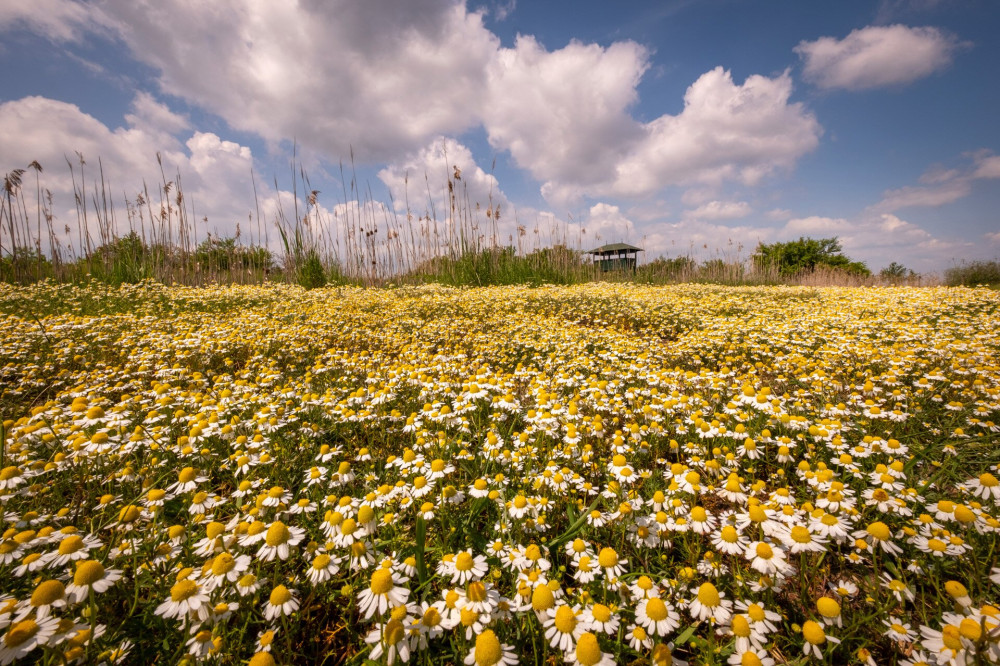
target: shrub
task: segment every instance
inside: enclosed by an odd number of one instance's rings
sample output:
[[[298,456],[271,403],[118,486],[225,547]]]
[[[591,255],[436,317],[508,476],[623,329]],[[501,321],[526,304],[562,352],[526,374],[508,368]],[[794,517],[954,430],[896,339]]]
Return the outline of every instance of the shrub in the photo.
[[[1000,260],[977,260],[947,269],[945,273],[945,281],[948,286],[969,286],[984,285],[1000,287]]]

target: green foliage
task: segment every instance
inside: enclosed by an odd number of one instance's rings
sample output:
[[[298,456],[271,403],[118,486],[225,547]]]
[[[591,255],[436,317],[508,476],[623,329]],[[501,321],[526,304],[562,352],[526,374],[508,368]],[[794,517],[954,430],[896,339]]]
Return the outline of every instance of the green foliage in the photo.
[[[199,244],[195,252],[195,259],[200,265],[213,270],[224,271],[236,269],[266,271],[272,268],[274,261],[272,254],[267,248],[256,246],[249,247],[238,245],[236,239],[232,237],[216,237],[210,236]]]
[[[912,270],[897,262],[893,261],[879,272],[879,277],[894,283],[917,277],[917,274]]]
[[[453,286],[480,286],[526,284],[532,285],[549,284],[575,284],[592,280],[594,276],[593,267],[582,260],[580,252],[558,244],[552,247],[540,249],[520,257],[512,247],[500,247],[466,251],[454,257],[441,257],[419,267],[404,278],[405,282],[423,282],[434,281]]]
[[[945,273],[945,281],[948,286],[971,286],[984,285],[996,287],[1000,287],[1000,260],[980,260],[962,264],[948,269]]]
[[[327,281],[322,263],[317,252],[313,251],[308,251],[303,260],[297,264],[296,278],[299,285],[308,290],[325,286]]]
[[[35,248],[17,247],[14,251],[13,256],[7,255],[0,257],[0,282],[17,283],[26,283],[51,277],[52,273],[52,265],[47,257]]]
[[[817,239],[801,237],[794,241],[759,244],[752,259],[759,268],[776,267],[783,277],[805,272],[811,272],[821,267],[833,268],[857,275],[869,276],[871,272],[863,262],[854,261],[842,253],[842,245],[836,237],[823,239]]]

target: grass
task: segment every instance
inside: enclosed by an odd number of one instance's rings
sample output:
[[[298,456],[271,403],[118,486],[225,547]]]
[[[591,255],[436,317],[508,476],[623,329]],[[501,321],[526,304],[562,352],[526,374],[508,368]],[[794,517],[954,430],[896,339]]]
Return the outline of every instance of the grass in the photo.
[[[451,289],[441,285],[304,289],[298,285],[170,287],[150,280],[116,287],[104,283],[0,285],[0,475],[4,530],[0,545],[0,659],[43,663],[125,661],[132,663],[245,663],[266,645],[277,663],[386,664],[387,636],[412,636],[410,663],[458,663],[494,637],[526,664],[560,663],[564,655],[545,638],[543,621],[561,607],[615,615],[620,628],[590,642],[615,663],[648,663],[668,650],[691,663],[723,665],[747,647],[735,638],[746,606],[700,621],[695,600],[754,603],[776,615],[752,634],[761,656],[792,665],[816,662],[809,640],[826,663],[910,663],[921,654],[987,664],[998,656],[998,470],[997,291],[959,288],[880,289],[791,286],[641,285],[628,282]],[[640,581],[663,598],[677,619],[646,644],[625,638],[655,608],[644,601]],[[379,587],[385,565],[410,605],[365,615],[366,594]],[[449,591],[466,600],[484,594],[491,613],[469,632],[448,611]],[[68,587],[90,560],[112,573],[107,590],[78,596]],[[30,630],[48,636],[44,611],[73,627],[20,654]],[[750,542],[763,542],[785,562],[770,577],[758,569]],[[587,579],[580,555],[607,562],[612,549],[623,568]],[[203,593],[209,610],[172,613],[174,600]],[[730,555],[721,540],[724,525],[732,525],[748,544]],[[805,528],[817,552],[793,552],[792,527]],[[468,582],[457,573],[465,553],[485,564]],[[823,515],[848,528],[846,538],[820,536]],[[286,588],[298,607],[267,619]],[[894,622],[911,627],[901,639],[886,635]],[[953,656],[936,637],[943,631],[958,646]]]
[[[657,257],[640,264],[636,270],[601,272],[584,252],[591,249],[582,229],[562,223],[502,223],[495,202],[471,202],[458,173],[448,177],[444,218],[388,209],[373,199],[370,191],[359,188],[352,174],[341,174],[343,181],[351,183],[335,216],[326,213],[304,170],[293,166],[293,210],[279,207],[270,221],[257,215],[231,237],[213,236],[206,220],[199,221],[184,194],[180,173],[168,180],[161,166],[162,182],[117,200],[98,163],[97,173],[79,154],[70,167],[76,204],[74,225],[55,218],[52,194],[43,185],[41,164],[6,173],[0,216],[0,281],[21,285],[46,279],[83,284],[92,279],[117,286],[153,279],[163,283],[188,285],[289,283],[313,289],[327,284],[369,286],[436,283],[454,286],[577,284],[600,281],[652,284],[704,283],[734,285],[885,286],[938,284],[935,276],[918,276],[893,263],[900,270],[873,276],[824,266],[789,274],[773,266],[758,266],[731,245],[701,263],[689,256]],[[984,271],[987,282],[996,278],[996,261],[965,265],[962,271]],[[960,277],[955,268],[948,284],[970,284],[971,277]],[[281,240],[276,249],[268,244],[270,238]]]

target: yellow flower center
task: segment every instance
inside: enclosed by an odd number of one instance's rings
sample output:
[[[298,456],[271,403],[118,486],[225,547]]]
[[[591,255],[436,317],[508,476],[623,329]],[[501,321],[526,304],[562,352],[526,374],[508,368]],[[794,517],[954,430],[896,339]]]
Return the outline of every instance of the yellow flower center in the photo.
[[[151,502],[157,502],[162,500],[165,496],[166,492],[162,489],[151,489],[147,495],[147,499]]]
[[[979,481],[980,485],[990,488],[1000,485],[1000,481],[993,474],[989,473],[984,473],[979,476]]]
[[[741,666],[761,666],[762,663],[758,656],[752,652],[747,651],[742,654],[740,662]]]
[[[312,567],[315,570],[320,570],[325,569],[329,565],[331,561],[331,557],[327,554],[323,553],[316,557],[313,562]]]
[[[757,557],[764,559],[770,559],[774,556],[774,552],[770,545],[766,543],[758,543],[756,547],[756,553]]]
[[[460,622],[465,627],[470,627],[474,625],[479,618],[479,613],[467,607],[460,610]]]
[[[230,553],[222,553],[216,557],[212,564],[212,573],[217,576],[223,575],[233,570],[236,565],[236,560]]]
[[[189,483],[195,480],[196,476],[195,470],[191,467],[186,467],[181,470],[178,477],[178,481],[183,484],[184,483]]]
[[[487,597],[485,586],[482,582],[476,581],[468,585],[467,594],[468,599],[473,602],[483,602]]]
[[[58,549],[59,555],[68,555],[76,552],[82,549],[85,545],[83,539],[78,535],[71,535],[61,541]]]
[[[591,612],[594,619],[599,622],[604,623],[608,622],[611,618],[611,609],[603,604],[597,603],[592,607]]]
[[[276,521],[267,528],[265,539],[266,544],[272,547],[276,547],[286,543],[291,539],[291,533],[285,524],[280,521]]]
[[[492,630],[485,630],[476,637],[474,656],[476,666],[494,666],[500,662],[503,655],[500,643],[495,634]]]
[[[958,581],[950,580],[945,583],[945,591],[954,599],[956,599],[968,596],[968,591],[966,587]]]
[[[29,640],[38,632],[39,628],[36,622],[32,619],[28,619],[17,623],[10,627],[4,637],[4,645],[9,649],[15,649]]]
[[[401,641],[402,641],[405,635],[405,630],[402,622],[396,619],[391,619],[385,624],[384,635],[385,644],[390,646],[395,645]]]
[[[352,535],[356,531],[357,527],[357,522],[352,518],[345,518],[339,527],[343,535]]]
[[[292,599],[291,592],[283,585],[279,585],[274,588],[270,594],[269,601],[272,606],[280,606],[286,603]]]
[[[105,569],[100,563],[95,560],[87,560],[78,563],[74,575],[73,584],[79,586],[88,586],[92,585],[103,578],[105,574]]]
[[[741,615],[735,615],[732,619],[732,630],[735,636],[745,638],[750,636],[751,630],[749,623],[745,616],[740,614]]]
[[[755,622],[759,622],[765,620],[765,613],[763,608],[757,604],[751,604],[747,610],[747,615]]]
[[[536,611],[543,611],[551,608],[554,604],[554,596],[551,589],[544,585],[539,585],[532,591],[532,608]]]
[[[187,579],[179,581],[172,586],[170,592],[172,601],[177,602],[183,601],[195,595],[199,591],[199,586],[194,581]]]
[[[963,649],[961,638],[960,628],[953,625],[946,625],[942,630],[942,641],[944,646],[954,651],[959,651]]]
[[[577,623],[577,619],[573,610],[569,606],[563,605],[556,610],[554,621],[554,625],[559,632],[566,634],[570,634],[575,628]]]
[[[592,666],[599,663],[603,657],[596,635],[590,632],[585,632],[580,637],[577,643],[575,651],[577,662],[583,666]]]
[[[834,599],[824,596],[817,600],[816,605],[818,612],[823,616],[829,618],[834,618],[839,616],[841,612],[841,607]]]
[[[366,504],[361,506],[358,511],[358,522],[362,524],[372,523],[375,519],[375,513],[371,506]]]
[[[35,607],[47,606],[65,597],[65,587],[59,580],[48,580],[39,584],[35,589],[31,597],[30,604]]]
[[[370,582],[370,588],[371,592],[377,595],[383,595],[389,593],[393,588],[393,580],[391,570],[382,568],[376,571],[372,574]]]
[[[598,560],[601,567],[606,568],[612,568],[617,566],[619,560],[617,552],[614,549],[606,547],[600,551]]]
[[[971,618],[964,618],[959,625],[959,629],[961,636],[974,642],[978,642],[982,634],[982,628],[979,622]]]
[[[803,637],[810,643],[814,645],[822,645],[826,640],[825,634],[821,626],[814,621],[810,620],[803,624],[802,629]]]
[[[735,527],[727,525],[722,528],[720,536],[721,536],[722,540],[728,543],[737,543],[739,535]]]
[[[457,571],[463,572],[471,570],[475,563],[475,561],[472,555],[463,551],[458,554],[455,559],[455,567]]]
[[[882,541],[888,541],[890,538],[890,531],[887,525],[879,520],[870,524],[867,528],[867,533],[876,539]]]
[[[697,598],[700,603],[711,608],[719,606],[721,601],[717,588],[712,583],[706,582],[700,586],[697,594]]]
[[[422,624],[428,627],[434,627],[441,623],[441,616],[439,611],[433,605],[425,611],[421,621]]]
[[[647,601],[646,610],[647,617],[656,622],[666,619],[668,616],[668,610],[664,602],[658,598],[653,597]]]

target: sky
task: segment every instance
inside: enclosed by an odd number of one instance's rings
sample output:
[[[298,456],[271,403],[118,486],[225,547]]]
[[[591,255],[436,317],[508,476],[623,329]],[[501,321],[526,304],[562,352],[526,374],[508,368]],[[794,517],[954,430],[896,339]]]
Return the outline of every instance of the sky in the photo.
[[[306,173],[321,219],[336,227],[357,202],[393,219],[447,218],[446,185],[458,168],[462,195],[476,220],[500,206],[496,236],[505,244],[517,242],[518,228],[536,245],[567,239],[583,249],[620,241],[641,246],[646,262],[658,256],[745,259],[759,243],[837,236],[848,254],[876,271],[894,261],[920,272],[940,272],[961,262],[1000,257],[1000,39],[1000,6],[993,0],[904,0],[819,2],[726,0],[601,1],[435,0],[155,0],[0,0],[0,174],[38,162],[40,186],[51,191],[57,227],[76,223],[72,176],[81,174],[91,192],[102,169],[122,222],[137,194],[179,174],[196,234],[248,238],[282,211],[306,206],[297,174]],[[36,173],[29,171],[22,182],[34,202]]]

